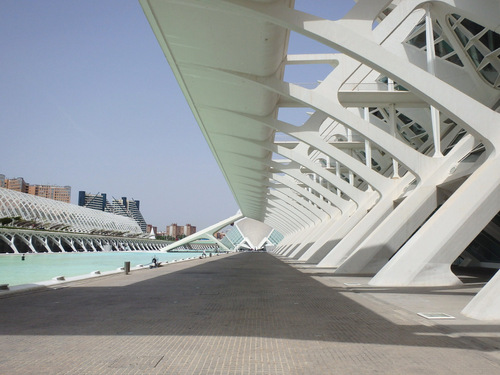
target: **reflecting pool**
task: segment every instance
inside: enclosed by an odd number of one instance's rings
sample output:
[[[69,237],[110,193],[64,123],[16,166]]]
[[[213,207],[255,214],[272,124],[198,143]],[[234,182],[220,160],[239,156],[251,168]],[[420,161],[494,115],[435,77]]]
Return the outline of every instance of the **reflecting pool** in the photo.
[[[124,266],[124,262],[129,261],[132,268],[140,264],[145,266],[150,264],[154,255],[161,262],[183,259],[199,256],[199,253],[187,252],[175,252],[171,253],[161,252],[147,252],[136,251],[132,252],[96,252],[74,253],[55,253],[25,254],[25,260],[22,260],[22,254],[0,254],[0,284],[9,284],[10,286],[33,283],[51,280],[53,278],[59,276],[71,277],[89,274],[94,271],[112,271]]]

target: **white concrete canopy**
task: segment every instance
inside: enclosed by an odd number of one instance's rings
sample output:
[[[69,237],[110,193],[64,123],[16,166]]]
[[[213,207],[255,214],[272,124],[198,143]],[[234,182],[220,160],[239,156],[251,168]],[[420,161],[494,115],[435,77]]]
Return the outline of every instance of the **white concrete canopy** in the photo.
[[[453,0],[430,1],[418,0],[360,0],[343,19],[334,20],[296,10],[294,0],[266,1],[236,0],[139,0],[183,92],[244,216],[264,223],[284,234],[282,242],[274,249],[276,253],[323,267],[334,267],[344,274],[365,273],[374,276],[371,283],[378,286],[453,285],[460,282],[449,268],[485,227],[490,226],[490,233],[500,233],[492,219],[500,212],[499,182],[500,108],[500,3],[495,0],[484,0],[479,7],[473,2]],[[330,65],[331,72],[310,85],[285,81],[289,67],[301,67],[313,75],[315,64]],[[290,32],[298,33],[332,52],[287,54]],[[280,115],[285,108],[308,111],[308,120],[297,123]]]

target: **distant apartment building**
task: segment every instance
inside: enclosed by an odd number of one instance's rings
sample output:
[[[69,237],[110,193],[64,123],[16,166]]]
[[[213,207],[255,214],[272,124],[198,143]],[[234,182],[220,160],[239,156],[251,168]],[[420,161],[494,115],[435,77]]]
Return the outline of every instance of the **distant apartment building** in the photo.
[[[166,227],[166,232],[167,236],[171,236],[171,237],[175,238],[179,237],[182,233],[181,232],[182,227],[181,227],[176,224],[172,224]]]
[[[64,202],[66,203],[70,203],[71,197],[71,186],[62,186],[40,185],[28,185],[28,194],[42,197]]]
[[[0,186],[7,189],[42,197],[64,202],[66,203],[70,203],[71,195],[71,186],[40,185],[30,184],[26,182],[22,177],[18,177],[13,179],[6,179],[4,174],[0,174]]]
[[[195,231],[197,230],[196,226],[192,226],[191,224],[186,224],[186,226],[184,226],[184,232],[186,236],[188,236],[197,232]]]
[[[139,209],[140,207],[140,201],[131,199],[132,200],[127,200],[127,198],[123,196],[122,200],[123,204],[132,215],[132,216],[136,221],[144,232],[146,232],[147,226],[146,222],[141,213]]]
[[[102,211],[106,210],[107,197],[105,193],[101,194],[100,193],[94,194],[87,193],[84,191],[79,191],[78,200],[78,205],[84,207]]]
[[[123,197],[119,199],[114,198],[110,201],[107,200],[107,194],[105,193],[91,194],[81,190],[79,193],[78,205],[115,214],[132,218],[138,223],[142,231],[145,233],[147,232],[147,225],[140,211],[140,201]]]
[[[188,236],[192,234],[196,233],[196,226],[192,226],[191,224],[187,224],[184,226],[179,226],[175,223],[168,226],[166,228],[166,235],[172,237],[177,238],[182,235]]]
[[[28,190],[29,184],[25,182],[23,178],[21,177],[16,177],[18,178],[10,179],[5,179],[4,177],[4,187],[10,190],[12,190],[24,193],[28,193]]]

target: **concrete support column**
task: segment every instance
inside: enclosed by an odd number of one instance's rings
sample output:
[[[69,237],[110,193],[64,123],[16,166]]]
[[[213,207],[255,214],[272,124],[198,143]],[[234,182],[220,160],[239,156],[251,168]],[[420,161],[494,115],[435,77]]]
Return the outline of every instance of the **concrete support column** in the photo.
[[[365,158],[366,166],[371,169],[372,167],[372,150],[370,141],[367,139],[365,139]],[[368,107],[364,107],[363,113],[363,117],[365,121],[370,122],[369,113],[369,109]],[[371,190],[371,187],[368,183],[368,190]]]
[[[68,239],[63,237],[62,240],[68,244],[74,252],[77,252],[77,250],[74,245],[73,240],[72,238]]]
[[[283,250],[278,253],[281,255],[286,256],[290,256],[295,250],[295,249],[301,245],[301,243],[298,239],[297,241],[289,244]],[[301,233],[303,232],[301,231],[300,231]]]
[[[32,236],[28,236],[29,240],[27,239],[22,235],[16,235],[15,237],[19,238],[20,240],[26,244],[33,253],[37,253],[37,252],[32,243]]]
[[[437,207],[437,196],[435,187],[434,186],[420,188],[405,199],[394,210],[382,223],[375,228],[364,233],[366,236],[351,255],[339,266],[337,273],[348,274],[374,274],[380,270],[388,261],[393,255]]]
[[[430,12],[430,4],[426,4],[425,7],[426,17],[425,15],[426,27],[426,45],[427,69],[430,74],[435,75],[435,56],[434,37],[432,20]],[[433,132],[434,153],[433,157],[442,157],[441,148],[440,120],[439,112],[434,106],[430,106],[432,128]]]
[[[352,170],[350,168],[348,173],[349,179],[349,184],[352,185],[354,184],[354,174]],[[349,127],[347,130],[347,141],[350,143],[354,142],[353,141],[352,131]],[[348,153],[352,158],[353,154],[352,148]]]
[[[466,180],[463,184],[376,275],[370,282],[372,286],[443,286],[460,284],[460,280],[450,271],[450,265],[500,210],[500,177],[498,173],[500,166],[500,158],[488,160]]]
[[[49,246],[48,241],[48,237],[37,237],[43,245],[47,251],[48,253],[52,253],[52,251]]]
[[[337,161],[335,161],[336,176],[339,178],[341,177],[340,168],[340,163]],[[341,191],[338,187],[336,190],[338,196],[341,196]]]
[[[0,239],[3,239],[9,246],[13,251],[15,253],[19,253],[19,252],[14,243],[14,236],[13,236],[10,238],[4,235],[0,235]]]
[[[61,252],[65,252],[64,248],[61,241],[61,238],[57,238],[51,237],[50,238],[53,242],[61,251]]]
[[[327,170],[331,171],[331,160],[329,156],[327,156],[326,159],[327,164],[326,165]],[[330,191],[331,189],[331,185],[329,181],[327,179],[326,182],[326,189]]]
[[[288,244],[284,250],[279,253],[284,256],[291,257],[294,252],[295,252],[297,248],[301,247],[303,244],[302,239],[303,241],[303,238],[307,237],[307,233],[313,228],[306,228],[298,232],[293,235],[293,238],[290,238],[291,242]]]
[[[91,247],[92,248],[94,252],[97,252],[98,251],[93,241],[91,240],[93,239],[88,239],[88,242]]]
[[[389,107],[389,119],[391,135],[393,135],[393,137],[396,137],[397,128],[396,117],[396,109],[394,104],[390,104]],[[392,178],[399,178],[399,165],[398,161],[394,158],[392,159],[393,165],[393,174]]]
[[[363,217],[340,241],[318,264],[321,267],[339,267],[343,262],[354,250],[359,243],[371,232],[376,229],[377,225],[393,210],[393,203],[392,199],[383,199],[382,201],[377,203],[374,208]]]
[[[465,136],[444,159],[441,159],[441,165],[433,174],[426,179],[426,183],[420,185],[413,191],[393,210],[394,200],[400,196],[403,190],[414,178],[410,175],[406,175],[399,180],[399,188],[395,188],[392,195],[385,196],[366,216],[335,248],[320,264],[331,266],[338,266],[337,273],[362,273],[373,274],[379,271],[389,259],[409,238],[437,207],[436,185],[442,182],[449,175],[451,167],[461,160],[473,149],[475,142],[473,137]]]
[[[349,217],[344,216],[329,228],[324,233],[299,259],[316,264],[320,262],[341,240],[366,214],[368,210],[358,209]]]
[[[475,319],[484,320],[500,320],[500,272],[497,272],[494,276],[479,292],[462,311],[464,315]]]
[[[73,241],[79,244],[82,248],[83,252],[88,252],[88,250],[86,246],[85,247],[85,242],[82,238],[82,240],[78,239],[75,238]]]
[[[276,247],[273,252],[278,254],[279,255],[283,255],[288,253],[289,252],[294,248],[300,244],[301,237],[300,237],[303,231],[299,231],[291,234],[284,238]]]
[[[312,228],[308,228],[307,232],[301,239],[301,244],[292,252],[290,256],[296,259],[300,259],[304,253],[310,249],[321,237],[325,232],[329,230],[329,228],[333,228],[336,221],[331,220],[327,220],[323,222]]]

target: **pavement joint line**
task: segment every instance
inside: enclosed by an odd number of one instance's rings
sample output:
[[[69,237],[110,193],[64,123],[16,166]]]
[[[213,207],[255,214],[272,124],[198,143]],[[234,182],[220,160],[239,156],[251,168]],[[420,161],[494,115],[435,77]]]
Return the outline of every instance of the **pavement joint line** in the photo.
[[[500,340],[488,337],[489,341],[481,341],[472,331],[473,337],[460,336],[452,329],[422,318],[393,303],[377,298],[378,294],[370,294],[365,286],[348,288],[339,279],[314,277],[314,273],[303,272],[268,254],[234,253],[228,256],[205,259],[128,275],[121,273],[104,278],[93,278],[57,286],[57,292],[9,299],[0,303],[0,345],[4,350],[0,371],[9,375],[50,373],[55,374],[121,374],[126,373],[149,374],[278,374],[282,375],[351,374],[392,373],[420,374],[433,373],[438,367],[441,374],[485,374],[500,373]]]

